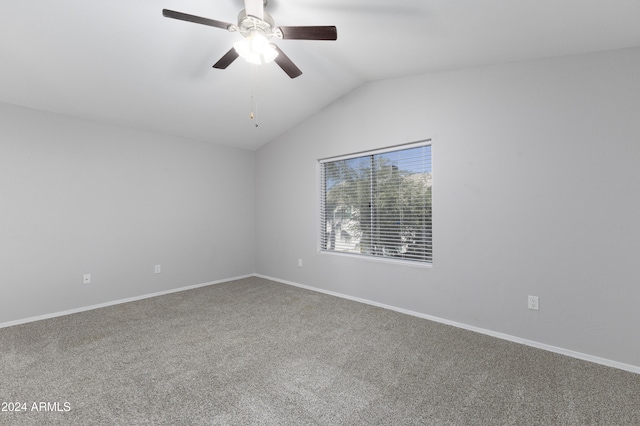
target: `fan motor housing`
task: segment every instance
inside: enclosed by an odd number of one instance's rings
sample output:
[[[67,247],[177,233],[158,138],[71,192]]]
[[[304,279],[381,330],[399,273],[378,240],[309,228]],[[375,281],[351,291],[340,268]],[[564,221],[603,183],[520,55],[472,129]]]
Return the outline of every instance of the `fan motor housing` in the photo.
[[[249,15],[247,15],[246,10],[242,10],[238,16],[238,31],[245,37],[249,36],[253,31],[258,30],[264,33],[267,38],[273,37],[274,20],[268,13],[264,12],[262,20],[256,17]]]

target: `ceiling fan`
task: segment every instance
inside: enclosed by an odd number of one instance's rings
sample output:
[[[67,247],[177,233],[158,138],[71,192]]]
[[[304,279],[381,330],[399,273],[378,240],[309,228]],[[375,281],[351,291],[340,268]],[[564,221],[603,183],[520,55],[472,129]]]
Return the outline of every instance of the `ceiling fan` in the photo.
[[[282,51],[278,46],[269,42],[270,38],[300,40],[337,40],[337,30],[335,26],[275,26],[273,18],[263,10],[268,0],[244,0],[245,8],[238,14],[238,24],[233,24],[166,9],[163,9],[163,16],[171,18],[224,29],[233,32],[239,32],[244,38],[233,46],[212,68],[225,69],[240,56],[252,63],[261,64],[275,61],[291,79],[301,76],[302,72]]]

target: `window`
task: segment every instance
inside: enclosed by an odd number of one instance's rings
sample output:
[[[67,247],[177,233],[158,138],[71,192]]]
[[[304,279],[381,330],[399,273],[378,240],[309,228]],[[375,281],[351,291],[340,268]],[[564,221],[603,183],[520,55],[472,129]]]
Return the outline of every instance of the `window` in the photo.
[[[320,228],[320,250],[325,252],[344,253],[432,264],[432,173],[430,140],[417,143],[320,161],[320,188],[321,195]]]

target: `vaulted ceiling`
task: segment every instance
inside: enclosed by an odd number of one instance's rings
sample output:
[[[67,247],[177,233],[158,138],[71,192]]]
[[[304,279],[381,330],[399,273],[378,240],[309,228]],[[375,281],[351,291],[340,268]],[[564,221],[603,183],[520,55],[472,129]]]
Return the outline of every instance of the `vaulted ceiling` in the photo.
[[[549,57],[640,46],[640,1],[631,0],[269,0],[266,9],[278,25],[337,25],[338,41],[281,40],[275,42],[304,73],[292,81],[275,63],[254,67],[240,59],[222,71],[211,67],[241,36],[237,33],[162,17],[163,8],[233,23],[243,6],[243,0],[1,0],[0,5],[0,101],[97,121],[247,149],[258,148],[364,82],[416,74]],[[250,118],[253,97],[255,118]]]

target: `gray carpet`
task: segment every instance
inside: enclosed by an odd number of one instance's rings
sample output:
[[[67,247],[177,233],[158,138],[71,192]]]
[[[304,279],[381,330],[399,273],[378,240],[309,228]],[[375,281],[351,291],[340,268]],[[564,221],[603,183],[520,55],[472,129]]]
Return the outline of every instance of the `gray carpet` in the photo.
[[[18,403],[27,410],[19,412],[0,412],[0,425],[97,425],[101,424],[224,425],[463,425],[640,424],[640,375],[601,366],[367,305],[256,278],[237,281],[41,321],[0,329],[0,403]]]

